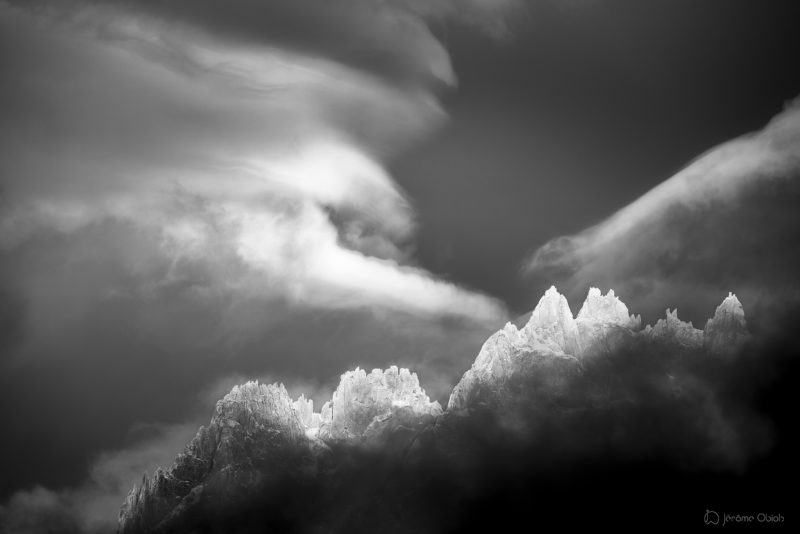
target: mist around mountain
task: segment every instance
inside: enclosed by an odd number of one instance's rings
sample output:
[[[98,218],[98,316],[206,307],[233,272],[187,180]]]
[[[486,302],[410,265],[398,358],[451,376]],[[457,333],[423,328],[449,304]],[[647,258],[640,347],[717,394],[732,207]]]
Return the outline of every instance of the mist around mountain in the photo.
[[[547,527],[598,526],[647,528],[694,525],[701,529],[704,510],[741,503],[743,513],[789,511],[789,496],[770,484],[781,470],[797,468],[792,449],[797,444],[788,413],[791,385],[785,382],[796,365],[797,343],[787,338],[783,323],[758,321],[749,326],[740,301],[730,293],[701,330],[679,319],[677,311],[667,309],[665,318],[645,327],[614,294],[592,289],[575,317],[566,299],[553,287],[546,292],[522,329],[509,323],[486,341],[475,361],[455,387],[445,408],[427,396],[416,374],[399,368],[345,371],[331,400],[316,411],[310,399],[291,399],[283,385],[251,382],[238,386],[218,402],[209,425],[202,428],[170,468],[160,469],[134,486],[120,512],[119,532],[242,532],[413,532],[530,531]]]

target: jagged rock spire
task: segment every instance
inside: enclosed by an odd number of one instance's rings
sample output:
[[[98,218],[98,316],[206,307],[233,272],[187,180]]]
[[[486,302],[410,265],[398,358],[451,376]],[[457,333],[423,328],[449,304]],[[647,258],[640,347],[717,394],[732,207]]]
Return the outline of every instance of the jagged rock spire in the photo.
[[[677,309],[672,310],[667,308],[665,319],[659,319],[654,326],[647,326],[643,333],[644,336],[653,339],[672,342],[688,348],[700,348],[703,344],[703,332],[695,328],[691,322],[686,322],[679,319]]]
[[[304,394],[293,402],[293,407],[297,413],[301,424],[302,424],[308,436],[317,436],[321,423],[321,414],[317,412],[314,412],[314,406],[313,399],[306,399]]]
[[[360,368],[344,373],[330,403],[326,403],[322,410],[320,436],[326,439],[350,439],[361,436],[376,417],[385,417],[402,408],[410,409],[414,413],[422,415],[439,415],[442,411],[438,401],[432,402],[419,383],[418,376],[407,369],[392,366],[386,370],[374,369],[368,374]]]
[[[393,366],[385,370],[375,369],[368,373],[360,368],[344,373],[331,400],[315,413],[313,401],[302,396],[293,401],[282,384],[261,384],[255,380],[235,387],[217,403],[209,427],[202,427],[169,469],[160,468],[130,491],[119,515],[120,533],[144,531],[169,519],[175,510],[184,510],[211,488],[247,487],[260,476],[280,474],[282,468],[315,471],[318,459],[331,451],[323,441],[356,440],[360,443],[373,443],[382,436],[418,432],[442,413],[439,403],[429,399],[414,372]],[[528,322],[520,331],[510,322],[486,341],[474,363],[452,391],[447,410],[456,411],[471,407],[473,402],[512,400],[519,392],[519,378],[536,378],[533,394],[543,393],[542,399],[557,398],[561,387],[585,369],[586,359],[594,357],[598,348],[607,349],[627,340],[643,339],[658,343],[674,343],[694,349],[703,346],[713,353],[728,354],[749,337],[742,305],[732,292],[722,301],[702,332],[678,317],[677,310],[670,310],[653,326],[640,331],[641,317],[630,315],[627,306],[610,290],[604,296],[598,288],[591,288],[576,318],[572,315],[566,298],[552,286],[540,299]]]
[[[592,357],[599,352],[611,350],[623,343],[638,337],[660,343],[672,344],[691,349],[699,349],[705,345],[713,352],[729,352],[747,336],[741,303],[731,293],[717,309],[714,318],[707,323],[705,332],[697,329],[690,323],[679,319],[677,310],[667,309],[665,318],[641,331],[641,316],[630,315],[627,306],[610,290],[604,296],[598,288],[591,287],[576,319],[572,317],[566,298],[551,286],[540,300],[526,325],[519,331],[510,323],[486,340],[474,363],[455,387],[450,397],[448,409],[458,410],[467,407],[477,391],[502,391],[509,377],[540,368],[543,362],[558,359],[560,366],[578,365],[581,359]]]
[[[543,343],[548,343],[565,353],[574,355],[580,352],[580,347],[578,329],[566,298],[558,292],[555,286],[551,286],[540,299],[528,322],[522,329],[522,333],[529,338],[536,338]]]
[[[704,329],[704,345],[710,352],[718,354],[730,353],[749,338],[743,307],[736,295],[731,292],[716,309],[714,317],[708,320]]]
[[[597,287],[591,287],[585,300],[576,318],[578,322],[620,326],[634,328],[638,328],[641,321],[640,316],[636,316],[630,315],[627,307],[615,294],[613,289],[609,289],[605,297]]]
[[[581,355],[601,349],[605,350],[612,347],[622,339],[619,334],[626,331],[631,332],[639,330],[641,323],[641,317],[630,315],[627,307],[615,294],[613,289],[609,289],[606,295],[602,295],[601,290],[593,286],[589,291],[585,300],[576,318],[576,323],[578,327]]]

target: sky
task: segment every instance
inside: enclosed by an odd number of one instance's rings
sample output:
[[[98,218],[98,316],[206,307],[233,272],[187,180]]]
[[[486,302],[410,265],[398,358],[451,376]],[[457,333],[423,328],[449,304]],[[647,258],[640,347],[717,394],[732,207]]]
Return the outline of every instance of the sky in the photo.
[[[0,408],[9,439],[0,440],[1,457],[16,459],[0,480],[0,502],[80,506],[88,522],[105,520],[140,473],[170,462],[228,388],[247,379],[285,382],[291,393],[325,401],[346,369],[397,364],[415,369],[430,395],[443,401],[490,333],[530,310],[551,283],[566,293],[575,312],[590,286],[613,288],[635,313],[652,323],[669,306],[700,325],[729,290],[737,292],[749,313],[764,316],[800,300],[797,205],[800,164],[800,38],[794,28],[800,9],[794,1],[749,1],[497,0],[398,0],[140,1],[0,1]]]

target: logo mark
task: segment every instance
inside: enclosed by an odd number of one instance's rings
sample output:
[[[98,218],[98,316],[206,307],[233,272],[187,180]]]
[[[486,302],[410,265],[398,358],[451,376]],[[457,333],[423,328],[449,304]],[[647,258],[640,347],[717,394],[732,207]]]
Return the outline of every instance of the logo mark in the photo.
[[[720,519],[718,513],[714,511],[707,509],[704,516],[704,523],[707,525],[718,525]]]

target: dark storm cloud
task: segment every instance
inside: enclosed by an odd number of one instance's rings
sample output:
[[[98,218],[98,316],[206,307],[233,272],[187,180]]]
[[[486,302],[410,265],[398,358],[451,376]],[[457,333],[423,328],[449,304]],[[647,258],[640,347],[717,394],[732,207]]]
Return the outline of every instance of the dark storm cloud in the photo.
[[[675,175],[604,221],[575,235],[556,238],[538,249],[524,268],[531,275],[559,281],[567,291],[580,293],[593,283],[616,288],[632,306],[651,316],[661,311],[653,308],[653,304],[667,301],[688,311],[688,316],[698,320],[700,310],[709,306],[725,291],[735,291],[749,309],[759,313],[779,301],[790,302],[799,298],[797,274],[800,270],[800,213],[797,208],[800,197],[800,106],[795,100],[761,131],[733,140],[706,153]]]
[[[518,2],[487,0],[188,2],[0,2],[0,116],[0,413],[10,439],[0,440],[0,457],[14,459],[0,478],[0,499],[16,491],[6,507],[21,532],[45,528],[62,533],[113,520],[121,496],[143,471],[168,462],[187,431],[206,419],[209,405],[234,382],[254,378],[284,381],[294,395],[314,390],[318,401],[326,397],[344,369],[399,364],[420,372],[427,391],[441,400],[505,313],[502,303],[417,267],[413,246],[417,223],[413,203],[385,170],[387,158],[426,138],[447,120],[436,94],[457,81],[448,52],[437,36],[446,36],[449,20],[501,37],[508,33],[507,16]],[[788,189],[782,205],[767,212],[778,221],[791,221],[796,191]],[[761,254],[737,257],[751,270]],[[762,225],[764,213],[754,207],[748,219]],[[737,237],[730,233],[725,251],[737,246]],[[728,219],[736,226],[739,211],[731,208]],[[729,229],[729,220],[719,216],[717,226]],[[498,242],[489,224],[480,229]],[[646,310],[643,294],[633,307]],[[674,305],[673,295],[655,301]],[[715,304],[721,291],[708,291]],[[763,239],[752,232],[747,243]]]
[[[82,527],[101,516],[114,521],[124,478],[143,466],[152,471],[156,457],[141,450],[169,449],[180,429],[196,425],[195,413],[208,407],[208,389],[239,378],[282,380],[294,393],[310,385],[323,396],[347,367],[401,364],[422,372],[431,393],[443,396],[471,355],[507,313],[502,302],[436,276],[416,264],[412,248],[416,225],[413,204],[384,168],[387,157],[426,137],[447,119],[437,100],[436,87],[455,83],[447,52],[428,28],[428,23],[456,18],[494,34],[502,33],[503,9],[485,2],[390,3],[344,2],[167,2],[0,2],[0,64],[4,72],[0,103],[0,207],[0,325],[0,413],[14,438],[1,442],[0,454],[19,459],[0,478],[2,497],[18,492],[8,507],[22,511],[42,507],[72,515],[69,525]],[[130,433],[141,426],[166,429],[148,442]],[[93,475],[104,466],[116,473],[97,481]],[[132,459],[108,465],[109,456]]]
[[[34,3],[56,10],[66,9],[81,18],[80,5],[150,14],[169,23],[189,23],[234,40],[281,47],[304,54],[315,55],[371,72],[397,83],[412,85],[453,84],[457,81],[447,52],[428,24],[444,25],[453,20],[462,22],[493,35],[506,35],[509,15],[522,7],[518,0],[392,0],[388,2],[369,0],[268,0],[261,1],[237,0],[222,3],[211,0],[133,1],[128,0],[56,2],[41,0]],[[185,63],[180,56],[172,55],[173,59]]]
[[[766,3],[743,0],[653,0],[645,3],[634,0],[581,2],[550,0],[528,3],[529,16],[515,19],[514,39],[506,46],[493,46],[484,39],[454,25],[446,35],[460,87],[444,100],[454,119],[446,129],[392,164],[396,178],[416,200],[422,229],[416,252],[426,265],[503,298],[517,312],[528,311],[554,279],[525,280],[518,276],[519,260],[555,236],[572,234],[600,221],[663,181],[698,154],[724,141],[762,127],[787,101],[800,92],[800,55],[794,21],[800,18],[800,3],[787,0]],[[570,297],[583,297],[588,286]]]

